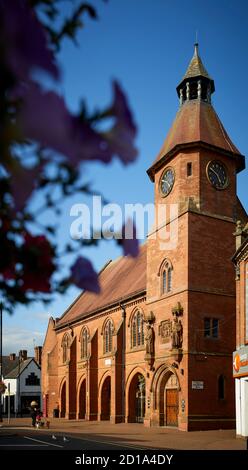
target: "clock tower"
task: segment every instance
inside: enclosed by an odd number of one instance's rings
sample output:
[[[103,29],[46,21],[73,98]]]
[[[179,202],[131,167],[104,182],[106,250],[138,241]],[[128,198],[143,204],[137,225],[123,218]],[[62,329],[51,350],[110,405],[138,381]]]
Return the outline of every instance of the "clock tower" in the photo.
[[[215,90],[214,80],[210,77],[200,58],[196,43],[194,55],[183,78],[177,87],[179,107],[176,117],[156,159],[148,170],[148,174],[155,187],[155,203],[159,216],[148,237],[147,248],[147,309],[154,321],[152,325],[155,337],[155,349],[153,371],[157,370],[150,386],[151,405],[146,415],[147,425],[173,425],[185,430],[231,428],[235,427],[234,386],[232,375],[232,353],[235,348],[235,274],[231,258],[235,251],[235,224],[238,219],[246,220],[247,216],[237,196],[236,189],[236,174],[245,168],[244,158],[230,139],[212,105],[211,98]],[[166,243],[164,236],[166,232],[168,236]]]

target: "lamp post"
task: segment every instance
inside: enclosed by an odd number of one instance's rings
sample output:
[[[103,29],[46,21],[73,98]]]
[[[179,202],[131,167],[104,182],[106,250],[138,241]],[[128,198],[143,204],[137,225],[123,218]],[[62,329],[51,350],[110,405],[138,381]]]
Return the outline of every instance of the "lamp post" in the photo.
[[[2,382],[2,325],[2,315],[3,305],[1,301],[0,304],[0,382]],[[2,390],[0,390],[0,422],[2,422]]]

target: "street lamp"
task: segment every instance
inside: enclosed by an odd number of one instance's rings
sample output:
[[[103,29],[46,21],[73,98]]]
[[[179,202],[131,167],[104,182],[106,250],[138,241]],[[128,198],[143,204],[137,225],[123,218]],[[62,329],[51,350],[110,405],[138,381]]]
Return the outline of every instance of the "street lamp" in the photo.
[[[2,315],[3,305],[1,301],[0,304],[0,382],[2,385],[2,325]],[[0,389],[0,422],[2,422],[2,389]]]

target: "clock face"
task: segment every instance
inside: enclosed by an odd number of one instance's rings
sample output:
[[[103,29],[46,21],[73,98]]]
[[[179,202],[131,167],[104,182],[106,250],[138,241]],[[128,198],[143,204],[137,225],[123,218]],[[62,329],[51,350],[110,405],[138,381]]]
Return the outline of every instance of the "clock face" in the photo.
[[[160,190],[163,197],[167,196],[170,192],[172,189],[174,184],[175,178],[174,170],[171,168],[167,168],[163,173],[161,178],[160,181]]]
[[[225,189],[228,185],[229,182],[226,168],[223,163],[220,162],[216,160],[212,161],[210,161],[207,166],[207,176],[210,183],[217,189]]]

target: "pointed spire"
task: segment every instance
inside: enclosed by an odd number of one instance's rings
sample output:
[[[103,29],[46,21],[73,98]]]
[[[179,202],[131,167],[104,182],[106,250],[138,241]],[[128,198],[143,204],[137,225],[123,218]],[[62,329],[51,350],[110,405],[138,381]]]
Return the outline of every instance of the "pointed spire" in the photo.
[[[180,103],[181,105],[186,101],[193,99],[199,99],[211,103],[211,94],[215,91],[214,83],[203,64],[201,59],[199,55],[199,46],[197,42],[194,45],[194,53],[186,72],[182,80],[178,86],[177,89],[178,96],[180,97]]]
[[[192,77],[197,77],[201,76],[207,78],[211,80],[210,76],[205,68],[199,55],[199,44],[195,42],[194,47],[194,54],[189,65],[187,70],[183,78],[184,79]]]

